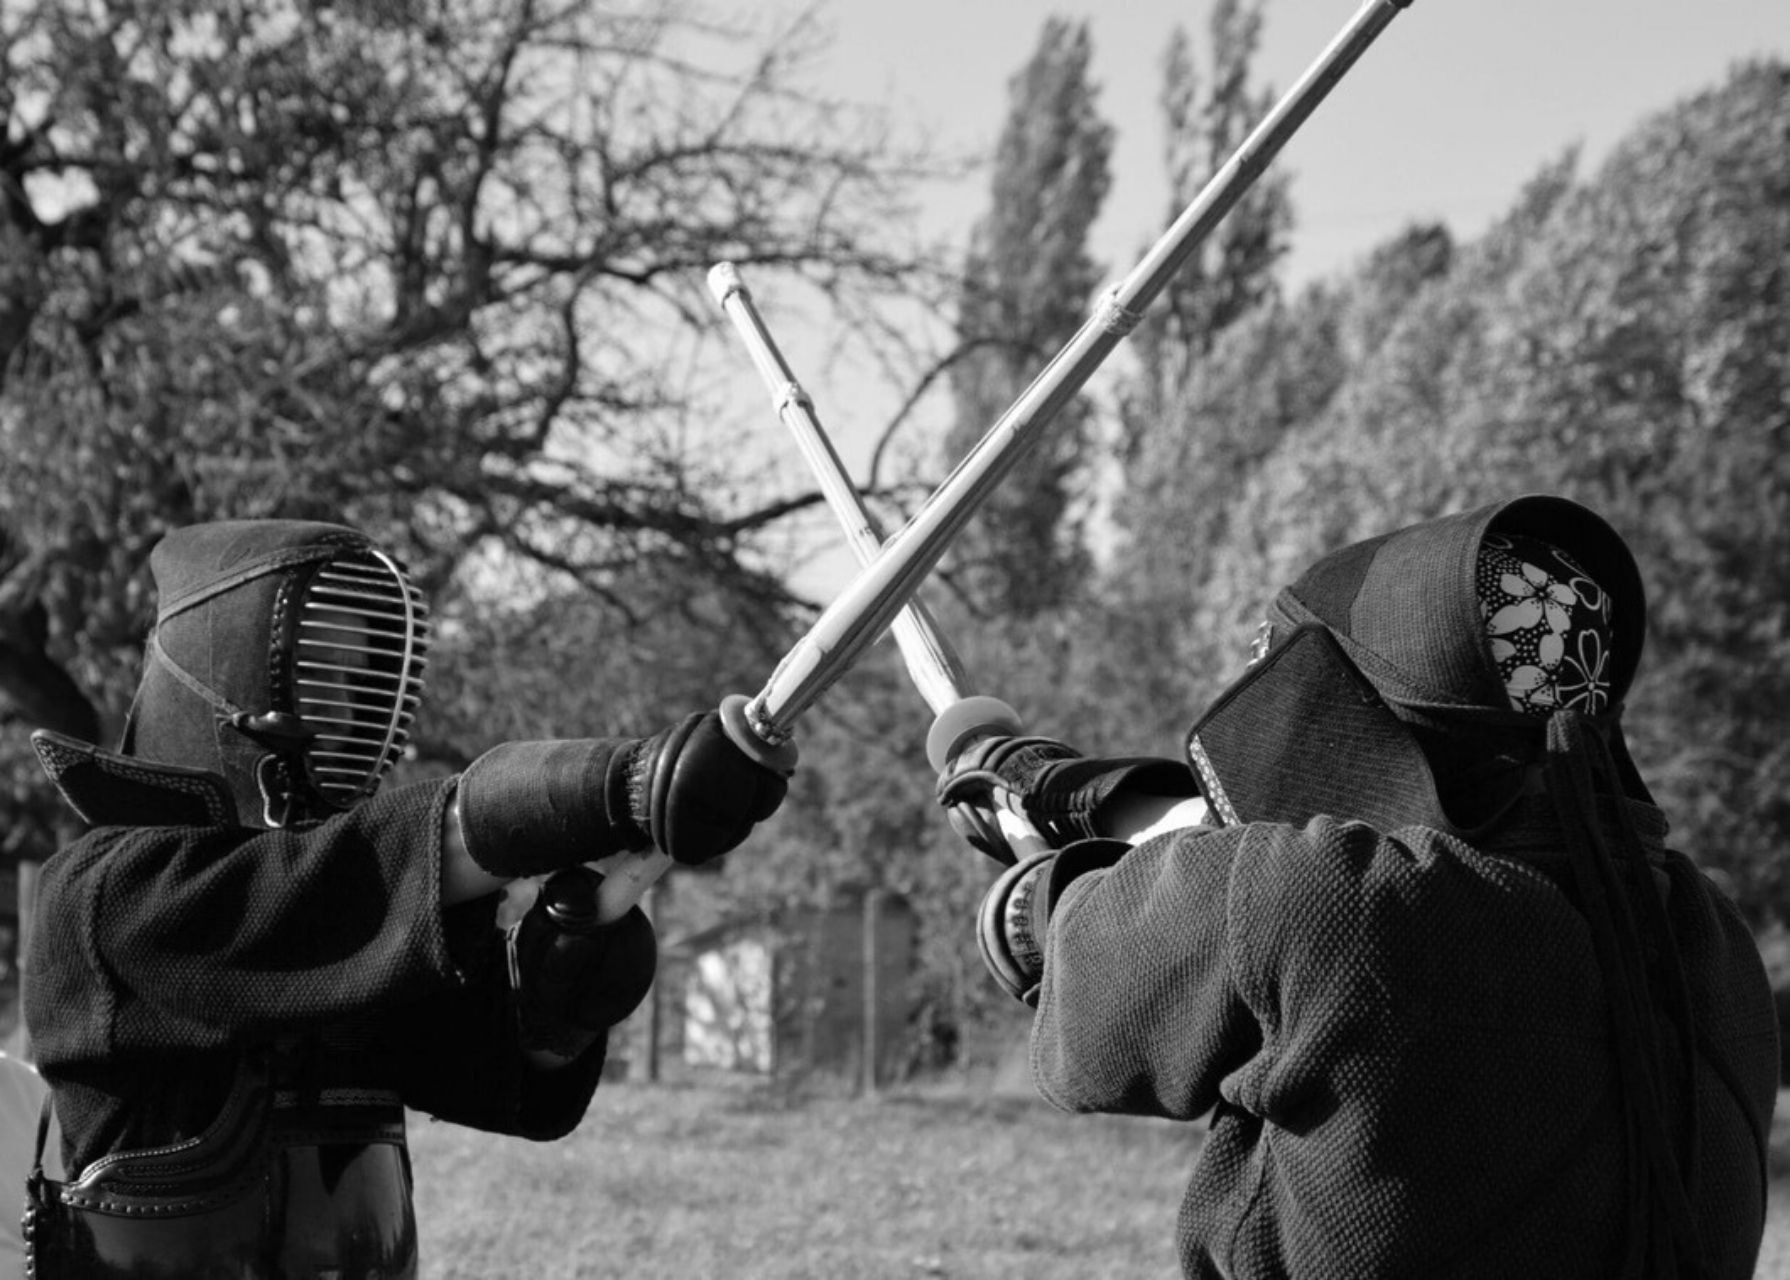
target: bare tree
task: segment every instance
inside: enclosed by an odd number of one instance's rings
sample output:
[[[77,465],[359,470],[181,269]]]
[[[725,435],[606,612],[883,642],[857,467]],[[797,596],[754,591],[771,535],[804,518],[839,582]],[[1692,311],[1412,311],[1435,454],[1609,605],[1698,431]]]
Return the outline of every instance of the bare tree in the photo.
[[[143,567],[149,548],[170,526],[222,516],[304,516],[351,521],[403,550],[439,600],[477,586],[480,566],[529,561],[604,595],[626,617],[631,582],[677,575],[752,603],[745,613],[776,623],[791,599],[760,549],[762,536],[813,496],[765,495],[705,405],[701,346],[714,323],[702,273],[720,257],[797,274],[846,316],[908,286],[919,259],[899,238],[902,186],[923,159],[898,153],[878,116],[799,91],[821,33],[807,15],[771,31],[718,23],[678,0],[244,0],[228,6],[172,0],[0,0],[0,457],[0,774],[10,853],[42,856],[51,839],[22,739],[37,724],[88,734],[117,725],[151,609]]]

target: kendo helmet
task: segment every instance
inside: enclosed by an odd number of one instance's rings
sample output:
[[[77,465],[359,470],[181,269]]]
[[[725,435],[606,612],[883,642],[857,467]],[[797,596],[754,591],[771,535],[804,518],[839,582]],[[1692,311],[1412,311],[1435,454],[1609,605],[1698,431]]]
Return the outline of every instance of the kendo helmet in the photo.
[[[1363,820],[1386,831],[1410,822],[1468,834],[1488,826],[1514,803],[1525,772],[1542,755],[1548,718],[1561,709],[1581,715],[1610,749],[1623,793],[1637,800],[1650,799],[1623,743],[1618,720],[1646,638],[1644,592],[1635,560],[1618,534],[1593,511],[1561,497],[1533,495],[1431,520],[1344,547],[1321,558],[1273,598],[1249,667],[1190,730],[1186,748],[1210,807],[1224,822],[1281,821],[1302,824],[1320,813]]]
[[[403,753],[422,693],[429,629],[427,606],[404,567],[353,528],[309,521],[251,520],[199,524],[171,532],[151,552],[150,565],[160,601],[141,682],[127,720],[120,751],[128,757],[216,773],[225,780],[244,824],[281,827],[344,811],[373,793]]]

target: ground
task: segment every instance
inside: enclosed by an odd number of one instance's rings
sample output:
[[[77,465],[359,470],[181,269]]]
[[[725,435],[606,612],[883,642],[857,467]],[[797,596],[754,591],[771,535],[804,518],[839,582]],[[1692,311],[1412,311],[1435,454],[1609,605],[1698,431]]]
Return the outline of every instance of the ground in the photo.
[[[412,1137],[424,1258],[422,1280],[529,1276],[533,1280],[702,1280],[724,1274],[736,1280],[913,1279],[1170,1280],[1178,1274],[1172,1244],[1176,1207],[1204,1126],[1122,1118],[1063,1116],[1006,1083],[894,1089],[869,1099],[783,1090],[736,1078],[708,1077],[656,1085],[606,1083],[579,1133],[562,1143],[538,1145],[413,1118]],[[1773,1133],[1771,1205],[1756,1280],[1790,1280],[1790,1096],[1781,1098]]]

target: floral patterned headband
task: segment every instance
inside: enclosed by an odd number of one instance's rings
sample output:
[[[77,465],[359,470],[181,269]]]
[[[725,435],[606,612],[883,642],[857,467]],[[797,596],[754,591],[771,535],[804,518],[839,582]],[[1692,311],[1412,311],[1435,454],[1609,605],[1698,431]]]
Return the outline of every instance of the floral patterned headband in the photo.
[[[1590,715],[1597,715],[1610,707],[1611,601],[1607,593],[1566,553],[1544,541],[1527,536],[1487,534],[1478,551],[1476,586],[1489,644],[1513,709],[1544,717],[1563,707]]]

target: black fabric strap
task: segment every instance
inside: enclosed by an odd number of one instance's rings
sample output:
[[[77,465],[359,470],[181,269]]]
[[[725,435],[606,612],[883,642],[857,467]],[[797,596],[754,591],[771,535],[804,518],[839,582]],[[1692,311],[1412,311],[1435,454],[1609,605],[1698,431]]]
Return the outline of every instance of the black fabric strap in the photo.
[[[1545,776],[1559,816],[1606,992],[1629,1151],[1627,1227],[1623,1277],[1694,1278],[1702,1275],[1702,1253],[1686,1173],[1665,1131],[1664,1080],[1641,939],[1626,890],[1603,834],[1596,801],[1600,771],[1614,792],[1620,787],[1615,767],[1594,729],[1576,712],[1562,709],[1549,717]],[[1649,925],[1662,956],[1669,954],[1679,988],[1684,979],[1651,877],[1645,873],[1642,847],[1631,823],[1622,821],[1623,856],[1643,864],[1637,880]],[[1685,1150],[1695,1152],[1695,1070],[1684,1082],[1691,1114]],[[1694,1054],[1695,1031],[1686,1001],[1678,1010],[1687,1051]]]

